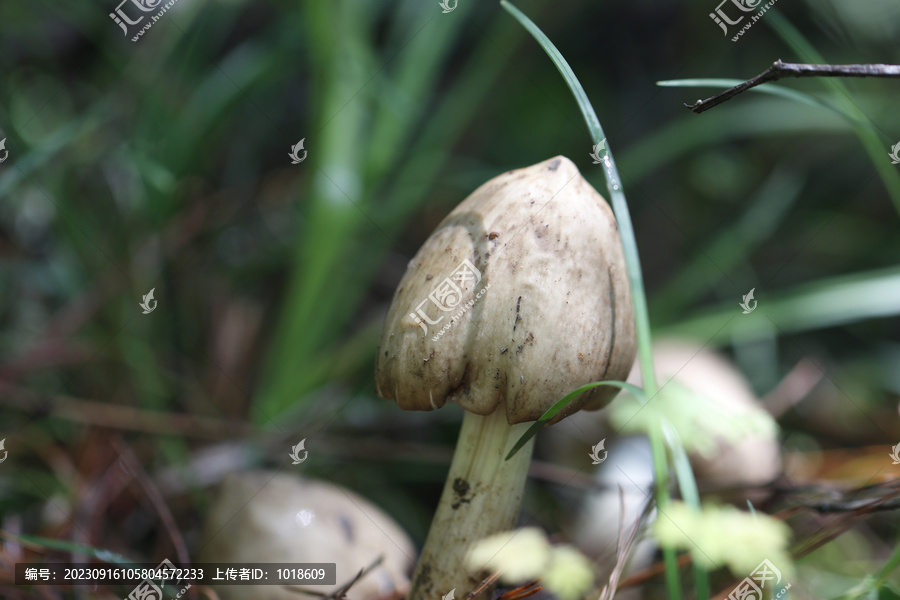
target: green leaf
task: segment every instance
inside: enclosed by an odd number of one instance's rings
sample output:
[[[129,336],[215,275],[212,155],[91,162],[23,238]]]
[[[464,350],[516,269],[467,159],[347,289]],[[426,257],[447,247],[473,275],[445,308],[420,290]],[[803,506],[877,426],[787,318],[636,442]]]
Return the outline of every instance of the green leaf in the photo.
[[[878,600],[900,600],[900,592],[899,592],[889,584],[885,584],[878,592]]]
[[[518,440],[508,454],[504,460],[508,460],[518,452],[537,432],[540,428],[550,420],[575,398],[586,391],[598,386],[607,385],[627,390],[645,402],[646,400],[643,389],[628,383],[619,381],[600,381],[583,385],[568,394],[558,401],[537,420],[529,428]]]
[[[123,565],[130,565],[135,564],[135,562],[123,556],[108,550],[85,545],[74,542],[31,535],[18,535],[17,538],[26,544],[50,550],[55,550],[67,552],[75,554],[82,554],[109,563]]]

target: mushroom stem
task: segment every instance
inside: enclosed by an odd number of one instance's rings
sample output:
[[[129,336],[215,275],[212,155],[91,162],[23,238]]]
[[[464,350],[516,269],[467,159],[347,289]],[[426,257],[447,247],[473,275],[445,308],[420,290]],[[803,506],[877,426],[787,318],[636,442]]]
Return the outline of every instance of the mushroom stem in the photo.
[[[491,534],[512,529],[519,513],[533,447],[534,438],[508,461],[503,460],[511,447],[528,428],[530,423],[508,425],[505,407],[502,403],[493,413],[483,416],[465,411],[458,441],[443,492],[412,580],[411,589],[405,600],[435,600],[456,588],[456,597],[462,598],[478,585],[480,580],[469,575],[465,563],[465,556],[471,544]]]

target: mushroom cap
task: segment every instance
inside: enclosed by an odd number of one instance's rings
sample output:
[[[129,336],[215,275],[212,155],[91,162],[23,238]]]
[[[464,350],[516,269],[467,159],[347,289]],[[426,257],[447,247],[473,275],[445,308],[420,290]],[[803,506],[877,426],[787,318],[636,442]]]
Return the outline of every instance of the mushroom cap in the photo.
[[[379,395],[406,410],[434,410],[450,399],[475,414],[489,415],[503,403],[510,424],[537,420],[552,404],[577,387],[594,381],[624,379],[633,363],[636,345],[632,302],[622,246],[613,213],[606,201],[581,175],[570,159],[559,156],[533,166],[508,172],[487,181],[457,206],[438,226],[412,259],[397,289],[386,318],[376,360],[376,387]],[[581,409],[596,410],[606,405],[619,390],[602,385],[581,395],[556,416],[551,424]]]
[[[381,564],[356,582],[348,596],[362,600],[384,600],[402,597],[409,591],[409,576],[416,556],[413,543],[391,517],[357,494],[336,485],[276,472],[254,471],[229,475],[224,481],[206,520],[199,558],[200,562],[260,563],[336,563],[336,586],[315,586],[315,590],[328,594],[347,582],[383,555]],[[221,600],[301,600],[313,597],[294,593],[276,585],[254,586],[218,586],[217,591]]]

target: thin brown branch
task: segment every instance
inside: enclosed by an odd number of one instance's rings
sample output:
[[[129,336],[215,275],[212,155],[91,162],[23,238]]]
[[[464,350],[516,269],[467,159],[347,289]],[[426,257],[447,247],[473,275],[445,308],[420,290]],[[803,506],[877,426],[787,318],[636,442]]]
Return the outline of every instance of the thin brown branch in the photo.
[[[900,507],[900,479],[894,479],[884,483],[872,484],[845,491],[837,490],[827,486],[817,485],[810,485],[793,488],[783,488],[788,494],[788,498],[794,503],[805,508],[821,513],[854,513],[862,515],[882,511],[895,510]]]
[[[900,508],[900,498],[894,498],[890,500],[855,500],[837,501],[821,500],[818,501],[806,500],[799,502],[805,507],[821,513],[867,512],[892,511]]]
[[[465,596],[464,600],[472,600],[481,593],[495,584],[500,577],[501,573],[499,571],[490,575],[481,582],[482,583]]]
[[[620,484],[619,488],[620,504],[620,517],[617,550],[616,563],[607,583],[602,590],[598,600],[613,600],[618,589],[620,580],[623,573],[642,522],[649,516],[653,504],[649,500],[645,503],[640,515],[634,522],[626,538],[625,533],[625,507],[624,490]]]
[[[824,372],[817,368],[813,362],[807,358],[802,358],[783,378],[761,401],[766,410],[777,420],[807,396],[811,391],[824,377]]]
[[[0,404],[13,409],[44,414],[48,417],[113,429],[164,435],[180,435],[185,437],[232,441],[236,438],[258,438],[270,445],[283,442],[280,436],[261,428],[215,417],[151,410],[59,394],[47,397],[26,388],[0,386],[4,397]],[[452,447],[410,443],[378,439],[363,440],[347,436],[322,435],[317,438],[317,448],[326,454],[339,458],[380,461],[391,460],[415,461],[439,464],[449,464],[453,451]],[[568,487],[584,489],[604,489],[603,484],[579,471],[551,463],[535,460],[529,466],[529,476],[534,478]]]
[[[241,436],[260,432],[250,426],[217,418],[148,410],[117,404],[82,399],[62,394],[47,397],[25,388],[5,388],[6,396],[3,402],[6,406],[20,410],[46,412],[47,416],[77,422],[116,429],[137,431],[159,434],[175,434],[191,437],[218,439],[226,438],[230,436]]]
[[[543,588],[543,586],[539,585],[539,579],[525,584],[525,585],[515,588],[500,595],[497,600],[522,600],[540,592]]]
[[[788,77],[900,77],[900,65],[876,64],[822,65],[798,63],[785,63],[778,59],[768,69],[756,76],[740,84],[713,96],[698,101],[691,105],[685,104],[687,108],[698,114],[717,106],[746,91],[761,84],[775,81]]]
[[[283,588],[289,591],[300,594],[306,594],[320,597],[324,600],[340,600],[346,597],[346,593],[357,581],[380,565],[384,559],[384,555],[380,555],[372,564],[361,570],[347,583],[339,587],[329,594],[311,590],[298,586],[285,585]]]
[[[131,449],[120,438],[113,438],[113,446],[120,456],[120,461],[126,466],[145,493],[147,498],[157,513],[172,542],[180,565],[185,566],[190,564],[190,557],[186,543],[177,526],[174,516],[165,501],[162,495],[142,466],[140,462]]]
[[[664,573],[665,569],[665,562],[660,561],[652,565],[631,575],[620,583],[618,589],[639,585],[655,577]],[[676,563],[679,568],[686,567],[692,563],[691,555],[686,552],[678,556]]]

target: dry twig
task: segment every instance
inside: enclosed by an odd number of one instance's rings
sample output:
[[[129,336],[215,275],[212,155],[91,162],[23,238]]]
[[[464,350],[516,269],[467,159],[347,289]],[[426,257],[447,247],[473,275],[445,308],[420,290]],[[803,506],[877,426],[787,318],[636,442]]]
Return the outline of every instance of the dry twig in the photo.
[[[638,531],[642,522],[649,514],[652,503],[648,499],[641,513],[633,524],[628,534],[627,539],[623,539],[625,531],[625,526],[624,522],[625,512],[624,489],[619,485],[620,497],[620,522],[617,546],[616,564],[609,578],[608,584],[604,586],[598,600],[613,600],[619,585],[619,581],[624,570]]]
[[[796,63],[785,63],[778,59],[767,70],[752,78],[740,84],[713,96],[696,102],[692,105],[684,104],[688,108],[698,114],[710,109],[756,86],[788,77],[900,77],[900,65],[874,64],[826,65]]]
[[[120,460],[128,469],[145,493],[147,498],[157,513],[173,544],[176,554],[181,565],[190,565],[190,557],[186,543],[177,526],[174,516],[165,501],[159,490],[148,475],[131,449],[120,438],[113,438],[114,447],[120,456]]]
[[[478,586],[465,596],[464,600],[471,600],[483,592],[484,590],[489,588],[495,584],[499,578],[501,574],[500,572],[495,572],[483,580]]]
[[[346,594],[352,586],[364,576],[373,570],[384,561],[384,555],[377,558],[372,564],[365,568],[360,570],[358,574],[348,582],[332,592],[328,594],[311,590],[298,586],[291,586],[287,585],[283,587],[289,591],[300,594],[306,594],[323,598],[323,600],[342,600],[346,598]]]

